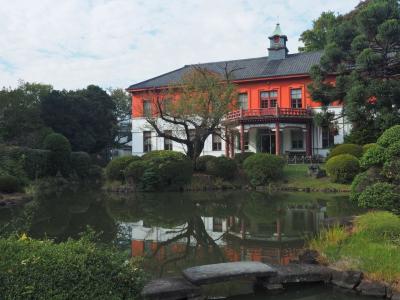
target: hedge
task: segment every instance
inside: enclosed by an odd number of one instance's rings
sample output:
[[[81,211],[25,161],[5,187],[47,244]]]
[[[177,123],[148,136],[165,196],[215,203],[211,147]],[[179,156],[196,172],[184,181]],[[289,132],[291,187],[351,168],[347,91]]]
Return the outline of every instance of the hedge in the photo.
[[[214,159],[210,160],[206,163],[206,173],[213,176],[227,180],[233,179],[236,175],[237,167],[236,162],[231,159],[222,156]]]
[[[249,157],[255,154],[254,152],[244,152],[242,153],[236,153],[234,157],[234,161],[236,162],[239,167],[242,167],[244,161]]]
[[[393,144],[400,141],[400,125],[396,125],[384,131],[384,133],[378,138],[377,143],[383,147],[387,148],[388,147]]]
[[[328,160],[326,164],[326,169],[327,173],[333,182],[343,183],[347,183],[351,182],[358,173],[360,169],[360,164],[359,160],[355,156],[348,154],[342,154],[333,157]]]
[[[123,181],[125,177],[124,173],[127,166],[132,162],[141,158],[137,156],[120,156],[122,157],[117,157],[110,161],[107,165],[105,169],[105,173],[108,180],[114,180]]]
[[[372,147],[373,147],[378,144],[374,143],[368,143],[370,144],[366,144],[362,146],[364,155],[367,151],[369,149]]]
[[[282,177],[285,161],[282,157],[270,154],[264,153],[257,153],[250,156],[244,161],[243,166],[245,173],[249,179],[251,184],[255,186],[269,183],[271,181],[278,179]]]
[[[355,144],[340,144],[333,148],[329,154],[328,158],[332,158],[335,156],[343,154],[350,154],[358,158],[360,158],[363,154],[363,147],[359,145]]]
[[[47,175],[53,176],[60,172],[63,176],[67,176],[69,173],[69,168],[71,151],[71,147],[70,143],[66,137],[61,134],[55,133],[47,135],[44,141],[44,148],[50,151],[48,164],[47,165]]]
[[[125,177],[128,182],[136,184],[140,183],[142,180],[143,175],[146,170],[149,166],[149,162],[141,160],[137,160],[130,163],[125,170]]]
[[[206,165],[208,161],[216,159],[216,157],[211,155],[205,155],[197,158],[196,165],[195,167],[197,171],[201,172],[205,172],[206,170]]]
[[[392,184],[384,182],[379,182],[367,187],[358,197],[358,204],[360,207],[369,208],[383,209],[391,211],[398,212],[400,208],[400,195],[398,191],[396,191],[396,186]]]
[[[383,175],[390,180],[398,184],[400,184],[400,158],[397,158],[386,162],[383,167],[382,172]]]
[[[91,158],[89,154],[85,152],[72,152],[70,157],[71,165],[72,170],[76,173],[76,175],[82,179],[83,179],[89,176],[89,172],[91,165]]]
[[[57,243],[47,240],[42,241],[30,239],[24,236],[18,240],[17,238],[0,239],[0,298],[5,299],[134,299],[138,298],[146,277],[140,266],[132,261],[126,263],[126,255],[108,248],[98,247],[93,243],[85,239],[75,241],[69,240],[65,242]]]
[[[21,189],[20,183],[17,177],[9,175],[0,175],[0,192],[7,193],[12,193],[20,191]]]
[[[361,167],[364,169],[367,169],[373,166],[381,166],[384,164],[386,157],[385,152],[385,148],[379,145],[375,144],[371,146],[370,146],[368,150],[364,153],[360,160]]]
[[[387,162],[388,161],[391,160],[398,158],[400,158],[400,141],[399,141],[392,144],[386,149],[386,153],[385,153]]]

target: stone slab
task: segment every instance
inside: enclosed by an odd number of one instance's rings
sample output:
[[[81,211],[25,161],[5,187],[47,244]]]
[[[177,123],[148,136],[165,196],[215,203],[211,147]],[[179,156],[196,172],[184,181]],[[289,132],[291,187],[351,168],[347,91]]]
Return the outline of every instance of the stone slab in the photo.
[[[386,285],[383,283],[365,279],[361,281],[361,282],[356,288],[356,290],[360,292],[363,295],[368,296],[381,297],[385,297],[386,295]]]
[[[342,271],[332,270],[332,284],[333,284],[339,287],[349,289],[353,289],[361,282],[363,275],[363,273],[359,271]]]
[[[201,291],[199,287],[192,284],[183,278],[177,277],[172,277],[170,278],[162,278],[150,281],[148,284],[146,284],[142,291],[142,295],[144,299],[149,300],[167,300],[190,299],[201,299]]]
[[[274,284],[307,283],[322,282],[326,283],[330,281],[332,276],[332,272],[329,268],[322,266],[310,264],[291,264],[283,266],[273,266],[278,271],[277,275],[269,278],[267,283]]]
[[[276,270],[269,265],[258,262],[233,262],[229,263],[225,263],[213,264],[189,268],[183,271],[183,276],[189,281],[194,284],[198,285],[214,283],[228,281],[232,279],[237,279],[253,277],[268,277],[272,276],[276,274]]]
[[[400,293],[394,293],[391,298],[393,300],[400,300]]]

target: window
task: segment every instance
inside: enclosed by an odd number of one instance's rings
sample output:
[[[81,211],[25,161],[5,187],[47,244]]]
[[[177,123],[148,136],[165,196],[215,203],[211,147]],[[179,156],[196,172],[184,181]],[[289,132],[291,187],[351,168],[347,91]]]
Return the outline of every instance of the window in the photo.
[[[248,132],[244,132],[244,150],[248,150],[249,146],[249,136]],[[235,147],[239,150],[241,150],[240,134],[238,134],[237,138],[238,144],[237,142],[237,147]]]
[[[148,152],[152,151],[151,138],[151,131],[144,131],[143,134],[143,152]]]
[[[292,89],[290,90],[291,100],[291,107],[294,108],[301,108],[302,106],[302,90],[300,89]]]
[[[248,94],[246,93],[240,93],[238,96],[238,108],[241,109],[248,109]]]
[[[329,127],[325,126],[327,127],[322,127],[322,148],[329,148],[333,146],[334,144],[334,135],[332,131]]]
[[[143,115],[146,117],[151,116],[152,112],[152,108],[151,105],[152,105],[150,100],[143,100]]]
[[[173,150],[173,144],[172,140],[169,139],[164,137],[164,150]],[[164,132],[165,134],[172,135],[172,131],[170,130],[165,130]]]
[[[212,150],[215,151],[220,151],[222,150],[222,146],[220,133],[219,131],[212,134]]]
[[[264,91],[260,93],[260,107],[263,108],[269,108],[267,107],[273,108],[277,106],[277,91],[275,90],[271,90],[273,91]]]
[[[303,131],[301,130],[291,130],[292,150],[293,149],[303,149]]]

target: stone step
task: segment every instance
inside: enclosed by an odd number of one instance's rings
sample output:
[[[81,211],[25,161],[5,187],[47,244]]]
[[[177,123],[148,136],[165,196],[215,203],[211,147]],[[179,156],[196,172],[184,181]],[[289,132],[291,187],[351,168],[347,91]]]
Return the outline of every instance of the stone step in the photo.
[[[228,263],[223,263],[206,265],[202,266],[192,267],[184,270],[183,275],[187,280],[194,284],[199,285],[221,282],[228,281],[234,279],[239,279],[252,277],[261,278],[267,278],[276,275],[276,270],[270,266],[266,264],[258,262],[232,262]]]
[[[304,283],[323,282],[327,283],[331,280],[332,274],[332,270],[326,267],[317,265],[309,264],[291,264],[284,266],[278,266],[280,265],[273,266],[277,271],[277,275],[269,278],[267,282],[270,284],[283,284],[300,283]]]
[[[146,284],[142,291],[142,297],[146,300],[175,300],[179,299],[198,300],[202,299],[200,287],[194,285],[189,282],[183,278],[179,277],[173,277],[169,278],[162,278],[153,280]]]

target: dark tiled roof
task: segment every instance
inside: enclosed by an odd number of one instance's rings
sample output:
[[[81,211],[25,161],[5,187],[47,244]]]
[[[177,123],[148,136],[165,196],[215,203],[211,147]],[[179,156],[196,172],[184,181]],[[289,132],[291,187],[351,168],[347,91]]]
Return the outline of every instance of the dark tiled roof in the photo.
[[[223,73],[226,65],[227,65],[229,70],[236,70],[233,74],[235,80],[269,77],[290,75],[303,74],[308,74],[312,65],[319,64],[323,51],[315,51],[317,52],[298,53],[288,55],[285,59],[279,60],[269,60],[268,57],[264,57],[226,61],[198,64],[195,66],[200,66],[216,72]],[[181,68],[161,75],[136,84],[131,85],[128,89],[139,89],[166,86],[170,84],[177,83],[187,71],[188,71],[195,65],[187,65]]]

